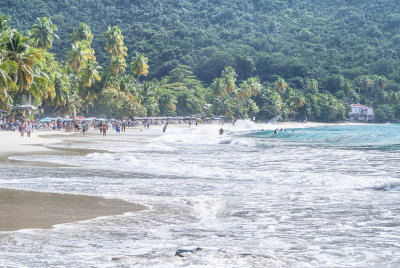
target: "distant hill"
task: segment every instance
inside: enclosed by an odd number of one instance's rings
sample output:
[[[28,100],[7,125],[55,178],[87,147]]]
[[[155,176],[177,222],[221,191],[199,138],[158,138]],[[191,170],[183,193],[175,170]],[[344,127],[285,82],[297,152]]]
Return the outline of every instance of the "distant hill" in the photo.
[[[60,39],[55,42],[53,51],[62,60],[70,48],[69,36],[79,22],[87,22],[95,36],[93,44],[99,62],[104,64],[107,56],[104,50],[104,40],[102,36],[108,25],[118,25],[122,30],[130,57],[135,56],[134,51],[144,52],[150,61],[150,73],[152,77],[161,77],[180,63],[192,66],[195,70],[198,78],[207,83],[220,74],[223,67],[227,65],[233,65],[241,80],[257,74],[262,81],[274,81],[277,75],[283,77],[292,83],[296,83],[296,77],[316,78],[323,85],[330,75],[340,74],[349,79],[353,79],[360,75],[375,74],[384,76],[392,81],[393,86],[400,83],[400,5],[397,0],[299,0],[149,0],[145,1],[131,0],[1,0],[0,11],[13,17],[12,25],[22,30],[30,30],[37,17],[49,16],[58,27]]]

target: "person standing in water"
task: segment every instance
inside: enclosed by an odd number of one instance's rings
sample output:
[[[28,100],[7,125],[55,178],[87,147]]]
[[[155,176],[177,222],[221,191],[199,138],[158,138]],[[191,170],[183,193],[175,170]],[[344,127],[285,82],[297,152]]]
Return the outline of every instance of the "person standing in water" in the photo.
[[[219,134],[222,135],[223,135],[224,131],[222,127],[219,131]]]
[[[167,128],[167,124],[165,124],[163,128],[163,133],[165,133]]]

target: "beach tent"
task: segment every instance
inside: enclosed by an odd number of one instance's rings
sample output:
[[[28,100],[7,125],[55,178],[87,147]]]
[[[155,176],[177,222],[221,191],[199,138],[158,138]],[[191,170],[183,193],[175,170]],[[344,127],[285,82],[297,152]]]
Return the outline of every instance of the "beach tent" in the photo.
[[[20,104],[12,107],[11,110],[12,111],[30,111],[35,109],[37,108],[29,104],[24,103],[26,104]]]
[[[39,121],[46,123],[47,123],[57,120],[54,118],[44,118]]]

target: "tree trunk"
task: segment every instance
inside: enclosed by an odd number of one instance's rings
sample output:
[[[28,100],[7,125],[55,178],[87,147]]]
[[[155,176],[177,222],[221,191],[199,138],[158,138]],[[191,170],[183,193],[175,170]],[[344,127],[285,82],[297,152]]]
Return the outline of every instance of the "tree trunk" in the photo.
[[[77,99],[69,103],[60,109],[54,112],[55,109],[53,109],[53,110],[50,114],[46,115],[49,116],[57,113],[60,112],[65,109],[72,104],[80,100],[81,99]]]
[[[221,102],[218,108],[216,113],[216,117],[218,117],[218,114],[222,105],[225,100],[225,97],[222,101],[221,99]]]
[[[106,79],[103,85],[102,91],[106,88],[108,81],[111,71],[112,65],[114,51],[113,53],[112,51],[110,63],[109,65],[108,72],[106,75]]]

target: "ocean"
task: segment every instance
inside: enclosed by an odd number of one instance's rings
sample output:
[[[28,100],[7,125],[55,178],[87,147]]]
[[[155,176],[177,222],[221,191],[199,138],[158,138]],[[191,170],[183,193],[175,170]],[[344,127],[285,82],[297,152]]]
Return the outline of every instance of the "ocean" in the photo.
[[[94,150],[85,155],[12,156],[15,161],[38,161],[56,164],[61,166],[0,166],[0,187],[45,192],[93,195],[108,198],[116,198],[145,205],[147,209],[137,212],[57,225],[50,229],[29,229],[12,232],[0,232],[0,267],[276,267],[400,267],[400,124],[373,125],[336,125],[305,128],[287,128],[274,134],[273,129],[281,126],[255,124],[241,120],[235,126],[224,124],[225,135],[218,135],[219,125],[183,127],[170,126],[165,134],[146,139],[136,139],[128,133],[120,140],[111,142],[77,143],[65,143],[57,145],[71,150],[84,148]],[[184,257],[174,256],[177,250],[192,250],[198,248],[202,250],[184,253]]]

